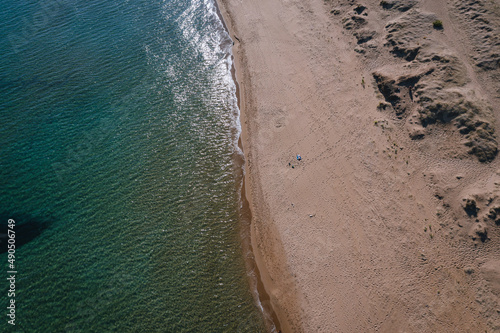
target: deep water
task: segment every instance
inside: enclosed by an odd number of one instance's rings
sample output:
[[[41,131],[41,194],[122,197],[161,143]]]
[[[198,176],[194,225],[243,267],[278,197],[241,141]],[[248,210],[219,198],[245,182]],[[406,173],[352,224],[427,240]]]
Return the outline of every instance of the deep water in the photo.
[[[1,318],[0,331],[43,332],[264,332],[261,316],[252,298],[240,244],[239,201],[240,152],[236,145],[240,130],[234,83],[230,73],[230,40],[215,12],[213,0],[131,1],[73,0],[11,1],[1,0],[0,70],[0,225],[5,233],[8,218],[16,220],[16,327],[7,324],[8,282],[0,283]],[[7,277],[8,265],[6,249],[0,254],[2,276]],[[5,247],[5,234],[0,240]]]

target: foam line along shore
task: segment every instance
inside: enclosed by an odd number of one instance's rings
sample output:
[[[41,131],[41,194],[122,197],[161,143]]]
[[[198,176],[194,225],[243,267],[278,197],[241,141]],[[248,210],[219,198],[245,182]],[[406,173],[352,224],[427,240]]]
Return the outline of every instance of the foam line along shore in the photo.
[[[242,248],[245,255],[245,261],[248,272],[250,286],[256,302],[263,315],[266,328],[271,332],[281,332],[281,323],[270,301],[270,298],[260,272],[259,265],[253,250],[251,236],[252,210],[251,210],[249,193],[247,193],[245,184],[247,180],[245,169],[245,162],[243,141],[244,137],[243,132],[246,132],[241,123],[244,116],[242,109],[240,85],[238,81],[236,66],[235,62],[240,61],[235,59],[233,52],[231,52],[231,74],[236,88],[235,92],[237,100],[237,105],[240,112],[239,117],[241,129],[240,135],[238,139],[238,146],[243,155],[243,160],[236,156],[236,165],[240,167],[240,172],[238,180],[241,184],[240,194],[241,200],[240,216]],[[231,31],[227,25],[223,16],[220,10],[219,3],[214,0],[215,7],[218,15],[227,33],[231,36]],[[237,36],[232,35],[233,45],[233,49],[235,44],[234,40],[239,41]]]
[[[248,69],[245,65],[246,59],[244,44],[239,37],[233,18],[227,8],[226,1],[217,0],[217,7],[224,25],[234,41],[232,50],[234,59],[232,71],[237,90],[238,105],[240,110],[241,133],[239,144],[245,155],[245,162],[244,177],[242,185],[242,205],[243,215],[247,216],[243,223],[246,228],[243,232],[249,234],[242,236],[244,251],[247,255],[246,259],[251,271],[251,283],[256,289],[255,295],[263,313],[268,329],[279,332],[289,332],[294,331],[293,325],[300,326],[298,312],[296,291],[293,281],[287,276],[289,273],[286,267],[284,254],[280,244],[275,244],[277,250],[273,252],[268,252],[263,255],[257,241],[257,233],[261,232],[259,223],[264,215],[263,213],[266,209],[265,204],[260,197],[254,201],[254,196],[259,196],[259,187],[257,167],[253,164],[252,157],[251,129],[249,123],[256,121],[252,117],[252,93]],[[278,289],[282,290],[286,288],[289,290],[286,294],[287,306],[283,308],[283,300],[278,301],[272,291]],[[273,265],[275,269],[283,273],[282,280],[273,279],[267,269],[268,265]],[[279,239],[280,235],[273,230],[271,238]],[[288,322],[292,316],[293,323]]]

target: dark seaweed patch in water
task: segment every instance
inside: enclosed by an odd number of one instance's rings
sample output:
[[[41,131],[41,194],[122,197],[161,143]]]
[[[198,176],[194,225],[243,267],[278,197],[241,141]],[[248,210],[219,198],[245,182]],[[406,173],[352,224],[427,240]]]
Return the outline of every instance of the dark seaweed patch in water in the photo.
[[[13,229],[15,233],[15,245],[17,249],[33,240],[42,234],[44,230],[48,228],[51,223],[51,219],[47,217],[38,217],[27,214],[16,214],[0,213],[0,253],[4,253],[8,250],[7,246],[9,237],[8,236],[8,220],[13,218],[15,224]]]

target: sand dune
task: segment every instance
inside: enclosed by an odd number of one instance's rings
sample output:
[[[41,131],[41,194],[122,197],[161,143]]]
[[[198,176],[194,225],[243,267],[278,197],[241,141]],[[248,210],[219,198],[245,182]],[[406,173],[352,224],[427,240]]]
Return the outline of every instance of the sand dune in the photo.
[[[497,154],[500,108],[499,3],[487,0],[449,1],[334,1],[258,0],[252,1],[220,0],[221,10],[233,38],[242,113],[243,142],[246,158],[246,189],[252,212],[252,244],[262,277],[283,332],[469,332],[500,331],[500,163]]]

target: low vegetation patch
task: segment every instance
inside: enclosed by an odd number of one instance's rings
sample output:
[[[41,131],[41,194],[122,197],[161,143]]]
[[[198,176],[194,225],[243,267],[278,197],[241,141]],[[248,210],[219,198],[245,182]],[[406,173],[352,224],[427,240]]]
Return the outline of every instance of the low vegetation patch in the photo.
[[[435,20],[433,23],[433,27],[436,29],[443,29],[443,24],[441,20]]]

